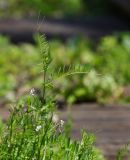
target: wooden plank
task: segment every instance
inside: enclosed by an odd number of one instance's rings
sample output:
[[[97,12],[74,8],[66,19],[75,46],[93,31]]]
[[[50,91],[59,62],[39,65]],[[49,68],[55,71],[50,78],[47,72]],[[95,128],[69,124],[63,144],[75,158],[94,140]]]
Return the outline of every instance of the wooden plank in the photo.
[[[67,115],[71,115],[72,116],[73,124],[72,137],[78,139],[80,138],[80,130],[83,128],[90,133],[94,133],[95,134],[97,138],[96,145],[101,149],[103,153],[108,159],[113,160],[114,160],[117,152],[122,146],[129,142],[130,138],[130,105],[126,106],[118,105],[108,105],[103,107],[95,104],[81,104],[83,105],[78,105],[74,106],[68,111],[61,111],[60,113],[61,119],[67,120]]]
[[[39,21],[37,24],[37,20],[25,19],[10,19],[0,20],[0,33],[5,35],[9,35],[14,42],[25,41],[32,41],[32,35],[38,31],[42,33],[44,33],[49,37],[59,37],[63,39],[64,39],[78,35],[84,36],[96,40],[103,36],[110,34],[114,32],[126,31],[130,31],[130,24],[129,22],[121,21],[120,19],[116,19],[107,17],[101,18],[93,18],[95,17],[89,18],[77,20],[71,19],[72,20],[58,19],[60,20],[53,19],[55,20],[48,19],[44,21],[45,22]]]

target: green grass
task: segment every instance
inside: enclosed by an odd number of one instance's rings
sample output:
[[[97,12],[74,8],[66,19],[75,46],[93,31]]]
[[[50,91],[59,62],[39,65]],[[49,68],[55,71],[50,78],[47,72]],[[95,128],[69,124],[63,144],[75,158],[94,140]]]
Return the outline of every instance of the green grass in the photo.
[[[118,150],[116,157],[116,160],[123,160],[128,159],[129,160],[130,159],[129,148],[130,142],[128,143],[126,145],[125,144],[123,148],[122,146],[122,148]]]

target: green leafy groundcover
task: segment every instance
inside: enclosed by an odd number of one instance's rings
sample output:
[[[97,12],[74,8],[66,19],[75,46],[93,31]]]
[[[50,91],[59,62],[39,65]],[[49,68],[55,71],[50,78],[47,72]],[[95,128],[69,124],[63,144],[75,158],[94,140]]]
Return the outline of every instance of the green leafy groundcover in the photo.
[[[82,137],[81,141],[78,141],[70,139],[68,127],[63,125],[65,121],[54,118],[54,112],[55,106],[53,97],[47,95],[49,87],[46,85],[48,82],[48,75],[50,74],[50,70],[52,59],[49,50],[48,44],[43,36],[39,36],[39,39],[38,43],[40,47],[40,59],[43,79],[42,77],[42,84],[40,90],[42,91],[41,100],[39,97],[35,89],[31,89],[30,94],[25,97],[26,98],[20,100],[12,110],[10,118],[7,125],[0,124],[0,159],[3,160],[105,160],[100,152],[94,145],[94,135],[88,134],[84,131],[82,133]]]
[[[62,120],[53,124],[52,117],[51,107],[54,107],[52,103],[49,103],[43,106],[38,100],[37,103],[32,103],[33,99],[34,98],[28,97],[26,104],[28,108],[25,109],[25,104],[17,105],[11,116],[9,121],[8,128],[6,127],[2,131],[5,133],[1,133],[0,142],[0,159],[7,159],[16,160],[29,159],[27,160],[34,159],[38,160],[45,159],[51,159],[58,160],[56,159],[63,160],[61,159],[68,160],[74,159],[91,160],[103,160],[103,156],[101,154],[98,149],[93,146],[94,139],[95,139],[93,135],[87,134],[84,131],[82,134],[82,138],[81,142],[77,141],[71,140],[64,129]]]
[[[0,159],[7,160],[53,160],[72,160],[76,159],[87,160],[105,160],[100,152],[94,145],[95,137],[91,134],[87,134],[84,130],[82,133],[82,137],[81,141],[78,141],[70,139],[68,133],[67,128],[63,126],[65,121],[61,120],[53,123],[52,118],[54,109],[54,105],[51,101],[43,105],[36,97],[32,96],[28,96],[28,97],[24,103],[16,105],[12,112],[11,116],[8,123],[8,126],[3,127],[0,136]]]
[[[109,2],[107,1],[104,2],[103,0],[96,0],[93,2],[89,0],[85,1],[87,0],[12,0],[8,1],[4,0],[1,0],[0,3],[0,16],[3,17],[8,17],[12,16],[17,17],[28,17],[26,16],[36,17],[36,19],[39,12],[42,16],[61,17],[72,16],[91,15],[101,15],[106,13],[109,12],[108,6]]]
[[[58,81],[56,81],[53,91],[58,93],[56,98],[60,100],[64,100],[70,103],[73,103],[77,101],[96,101],[102,103],[122,102],[120,101],[129,102],[130,100],[129,86],[130,80],[130,73],[129,71],[130,65],[129,61],[130,57],[130,38],[129,34],[123,34],[116,36],[110,36],[102,38],[99,44],[94,49],[90,42],[82,38],[77,38],[69,40],[64,44],[58,40],[54,40],[50,41],[51,53],[53,60],[53,64],[54,68],[58,71],[59,66],[65,64],[65,68],[69,67],[73,64],[81,64],[87,68],[88,68],[88,73],[73,76],[69,76],[67,79],[63,77]],[[42,81],[41,78],[41,74],[39,71],[39,58],[38,53],[39,49],[38,45],[26,44],[22,44],[17,46],[10,43],[8,39],[1,36],[0,41],[0,96],[2,100],[7,99],[12,101],[18,96],[22,95],[32,86],[39,88]]]
[[[26,16],[35,16],[40,12],[41,15],[52,16],[56,17],[60,16],[60,17],[65,15],[69,15],[74,14],[79,12],[77,11],[81,12],[81,9],[83,9],[82,5],[82,1],[80,0],[45,0],[27,0],[29,1],[24,0],[20,1],[21,0],[6,1],[2,0],[2,1],[0,4],[0,15],[3,16],[9,16],[10,18],[10,14],[11,12],[11,16]],[[3,13],[4,10],[8,11],[5,13]]]

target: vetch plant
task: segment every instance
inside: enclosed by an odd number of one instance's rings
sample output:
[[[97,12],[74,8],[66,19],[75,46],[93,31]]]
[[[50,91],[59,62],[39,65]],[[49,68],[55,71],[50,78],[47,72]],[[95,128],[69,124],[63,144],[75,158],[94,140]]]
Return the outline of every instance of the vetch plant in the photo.
[[[95,138],[93,134],[87,134],[84,130],[82,133],[82,137],[81,141],[72,140],[69,136],[65,127],[64,128],[65,124],[63,120],[54,121],[54,116],[55,105],[53,97],[49,96],[49,88],[53,86],[53,75],[55,74],[55,70],[52,69],[50,65],[52,61],[50,54],[48,42],[47,44],[45,37],[38,35],[40,50],[42,71],[43,73],[42,96],[39,98],[35,89],[31,89],[30,94],[22,101],[16,104],[12,109],[11,115],[7,125],[1,133],[0,136],[0,159],[3,160],[103,160],[103,157],[97,148],[93,145]],[[66,68],[61,69],[56,74],[57,78],[74,74],[75,73],[83,73],[86,71],[83,69],[74,67]]]
[[[46,98],[47,100],[49,88],[53,89],[53,84],[60,79],[62,79],[66,77],[71,76],[75,74],[85,74],[89,72],[88,70],[88,66],[86,65],[67,65],[59,66],[59,68],[55,68],[51,57],[49,45],[46,40],[44,36],[36,36],[37,41],[40,49],[41,62],[42,63],[38,65],[41,66],[43,74],[43,78],[42,91],[42,100],[43,104]]]

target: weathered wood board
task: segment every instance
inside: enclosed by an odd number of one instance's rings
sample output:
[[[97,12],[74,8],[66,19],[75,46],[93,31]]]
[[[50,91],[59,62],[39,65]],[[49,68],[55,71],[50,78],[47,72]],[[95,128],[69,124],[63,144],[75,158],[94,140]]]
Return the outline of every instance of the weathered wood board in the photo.
[[[96,145],[102,150],[104,155],[110,160],[114,160],[118,150],[130,141],[130,106],[118,106],[116,105],[100,106],[96,104],[81,104],[83,105],[79,105],[73,106],[70,112],[72,117],[73,123],[72,137],[77,138],[81,137],[80,136],[80,131],[83,127],[87,131],[93,133],[96,135]],[[62,112],[61,110],[60,114],[61,118],[65,120],[67,119],[68,111]]]
[[[45,33],[47,37],[51,38],[55,37],[56,38],[64,39],[77,36],[82,36],[87,37],[93,40],[97,40],[101,37],[107,35],[117,32],[125,32],[130,31],[130,23],[119,19],[117,19],[110,17],[103,17],[105,18],[97,17],[88,17],[85,19],[69,19],[71,20],[61,19],[58,20],[54,19],[49,19],[42,21],[37,22],[37,20],[25,19],[10,19],[0,20],[0,34],[2,34],[10,36],[12,41],[15,42],[25,42],[32,41],[33,39],[33,34],[37,32]]]

